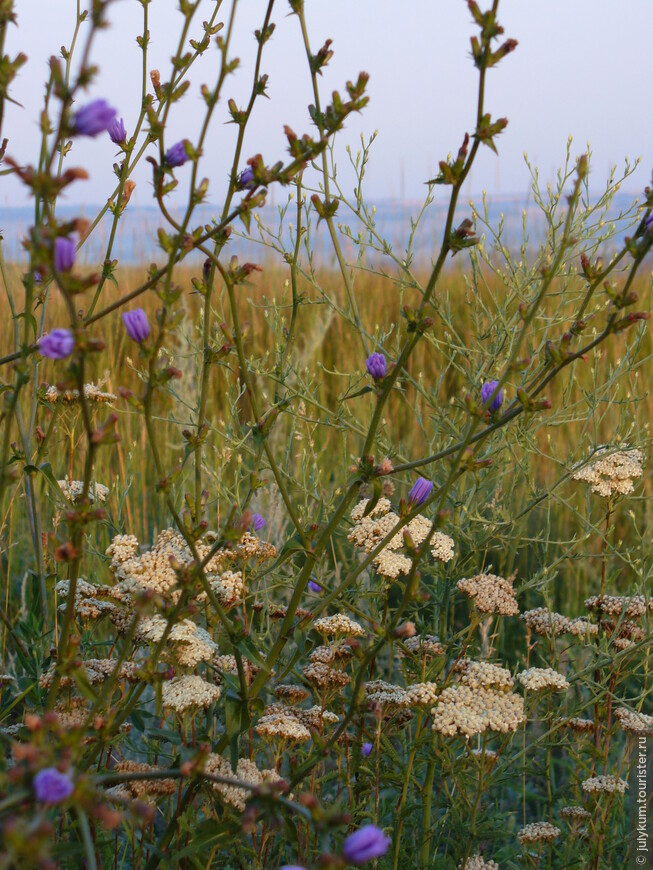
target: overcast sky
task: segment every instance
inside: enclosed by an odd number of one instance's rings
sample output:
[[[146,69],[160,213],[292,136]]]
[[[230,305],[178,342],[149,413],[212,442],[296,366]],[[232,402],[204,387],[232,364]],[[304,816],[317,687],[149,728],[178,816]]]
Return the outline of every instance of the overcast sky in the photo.
[[[594,186],[600,188],[612,163],[622,166],[625,157],[643,157],[642,164],[626,188],[638,193],[650,180],[653,161],[653,115],[650,97],[652,1],[641,0],[501,0],[499,17],[507,36],[519,40],[518,49],[488,74],[487,109],[494,117],[507,116],[510,124],[498,141],[499,158],[484,148],[469,179],[466,193],[525,194],[529,184],[524,151],[548,181],[564,159],[568,135],[574,136],[573,155],[592,143]],[[378,131],[366,179],[369,200],[393,197],[420,198],[425,190],[423,183],[437,172],[438,161],[459,147],[464,131],[473,131],[477,77],[469,52],[469,37],[477,32],[463,0],[305,0],[313,51],[331,37],[335,55],[321,82],[325,97],[363,69],[370,73],[370,105],[350,122],[336,143],[336,155],[347,185],[345,145],[357,151],[361,136]],[[77,0],[15,0],[19,26],[10,28],[6,49],[12,55],[20,49],[30,56],[11,92],[22,107],[8,107],[3,134],[9,138],[8,154],[24,163],[36,162],[38,150],[38,119],[49,57],[70,44]],[[287,0],[278,0],[272,17],[277,27],[265,53],[262,68],[270,77],[269,101],[259,101],[246,144],[245,157],[260,150],[269,164],[285,157],[284,122],[300,133],[312,130],[306,109],[312,98],[297,18],[289,15]],[[140,110],[140,51],[135,40],[142,27],[142,8],[138,0],[117,0],[110,10],[111,28],[98,36],[94,60],[102,69],[87,98],[106,97],[123,116],[130,131]],[[84,165],[92,178],[69,189],[67,202],[98,203],[105,200],[113,183],[112,165],[116,149],[105,134],[94,141],[76,142],[66,165]],[[224,89],[242,105],[248,95],[255,44],[252,31],[261,26],[266,0],[239,0],[232,54],[241,58],[242,67]],[[199,93],[201,83],[214,84],[219,53],[213,45],[191,72],[192,88],[183,102],[175,104],[167,143],[197,135],[204,105]],[[152,0],[150,63],[166,80],[181,17],[176,0]],[[201,174],[209,177],[215,203],[228,174],[235,128],[224,124],[224,114],[216,117],[204,153]],[[24,191],[14,179],[2,177],[0,204],[24,203]],[[150,167],[144,164],[133,200],[140,205],[151,204]],[[215,4],[206,0],[197,16],[193,36],[197,36]],[[230,2],[224,1],[220,19],[227,18]],[[178,171],[182,188],[186,168]]]

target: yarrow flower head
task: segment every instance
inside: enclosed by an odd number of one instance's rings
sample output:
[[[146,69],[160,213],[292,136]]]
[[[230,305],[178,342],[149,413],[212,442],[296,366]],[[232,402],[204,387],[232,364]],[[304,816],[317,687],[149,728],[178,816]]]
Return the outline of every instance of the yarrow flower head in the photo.
[[[64,328],[55,328],[52,332],[42,336],[39,340],[38,345],[39,352],[41,355],[51,359],[62,359],[67,357],[72,353],[74,346],[74,338],[70,331]]]
[[[165,154],[165,161],[169,167],[178,167],[184,164],[188,158],[185,145],[185,140],[181,140],[168,149]]]
[[[107,129],[112,142],[113,142],[117,145],[122,145],[126,141],[127,135],[123,118],[118,119],[116,116],[109,125]]]
[[[367,372],[371,375],[374,380],[381,380],[387,375],[387,362],[385,357],[382,353],[374,352],[366,360],[366,366]]]
[[[420,476],[409,492],[409,501],[415,506],[419,506],[425,502],[433,489],[433,483]]]
[[[246,189],[250,190],[256,188],[256,182],[254,177],[254,173],[251,167],[246,167],[241,173],[238,178],[237,184],[240,189]]]
[[[54,261],[55,269],[59,272],[69,272],[72,268],[75,262],[76,249],[75,242],[71,239],[67,237],[56,237],[54,244]]]
[[[348,862],[357,865],[361,865],[375,858],[382,857],[387,851],[392,840],[385,835],[381,829],[372,824],[368,824],[347,837],[343,845],[343,855]]]
[[[107,130],[114,120],[117,113],[104,99],[98,99],[79,109],[74,116],[74,130],[77,134],[94,137]]]
[[[37,773],[33,780],[33,786],[36,798],[40,802],[47,804],[59,804],[66,800],[74,792],[74,785],[68,775],[62,773],[55,767],[43,769]]]
[[[494,392],[498,385],[498,381],[494,380],[490,380],[485,382],[482,386],[481,391],[481,397],[483,404],[487,403]],[[503,402],[503,390],[501,387],[494,397],[488,409],[494,412],[499,410]]]
[[[255,513],[252,517],[251,521],[251,525],[254,531],[257,532],[264,528],[266,524],[266,520],[261,514]]]
[[[142,308],[138,308],[131,311],[123,312],[122,317],[123,323],[130,338],[139,343],[143,342],[150,334],[150,327],[146,313]]]

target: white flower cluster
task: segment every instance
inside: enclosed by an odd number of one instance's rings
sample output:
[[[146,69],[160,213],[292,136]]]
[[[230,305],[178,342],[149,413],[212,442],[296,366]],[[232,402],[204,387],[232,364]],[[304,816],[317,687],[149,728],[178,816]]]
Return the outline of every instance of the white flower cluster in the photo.
[[[319,662],[315,662],[303,668],[303,675],[314,685],[321,689],[335,689],[342,688],[351,682],[351,678],[348,674],[330,667],[326,664]]]
[[[288,684],[279,684],[274,689],[274,695],[279,699],[289,704],[294,704],[299,703],[309,697],[309,693],[302,685]]]
[[[173,626],[167,637],[167,644],[174,646],[174,656],[177,662],[183,666],[193,668],[203,661],[210,661],[219,648],[205,629],[197,625],[190,619],[185,619]],[[140,639],[150,643],[156,643],[161,640],[167,625],[167,620],[157,615],[140,620],[137,630],[137,635]]]
[[[577,637],[588,636],[596,636],[598,632],[598,625],[591,623],[583,617],[570,618],[562,614],[550,611],[545,608],[541,607],[523,613],[522,618],[530,629],[540,636],[556,636],[569,633]]]
[[[473,856],[468,857],[464,863],[461,862],[458,866],[458,870],[499,870],[499,866],[495,861],[491,860],[485,861],[481,855],[477,853]]]
[[[336,636],[340,635],[351,636],[362,636],[366,633],[360,624],[352,620],[344,614],[335,614],[335,615],[319,618],[313,622],[313,628],[320,633],[326,636]]]
[[[381,679],[366,682],[365,689],[367,701],[382,707],[399,708],[409,707],[410,702],[409,695],[402,687],[392,684]]]
[[[67,404],[78,403],[80,396],[79,389],[61,391],[55,386],[52,385],[47,387],[45,394],[45,400],[53,404],[60,400]],[[102,391],[99,384],[88,383],[84,385],[84,396],[87,401],[94,402],[100,404],[109,404],[117,399],[116,395],[111,393]]]
[[[439,689],[437,684],[433,682],[425,682],[408,685],[405,690],[408,697],[409,706],[428,706],[433,704],[437,699],[439,693]]]
[[[320,731],[324,725],[331,726],[339,722],[338,716],[330,711],[318,705],[306,709],[278,704],[270,704],[265,707],[264,716],[268,716],[281,715],[293,718],[307,728]]]
[[[653,614],[653,598],[646,599],[643,595],[639,595],[630,597],[626,596],[614,596],[606,595],[604,596],[593,596],[585,600],[584,604],[587,610],[595,610],[615,616],[620,616],[623,612],[627,617],[634,618],[639,618],[645,615],[648,607],[649,614]]]
[[[621,727],[625,732],[639,736],[649,736],[653,735],[653,716],[628,710],[619,707],[615,712],[615,716],[619,720]]]
[[[206,708],[218,700],[221,693],[220,687],[210,684],[201,677],[196,675],[184,675],[163,683],[162,688],[162,701],[164,708],[173,710],[178,713],[182,713],[190,709]]]
[[[228,761],[217,754],[212,753],[207,756],[204,767],[204,772],[213,775],[233,780],[233,784],[212,782],[212,787],[221,797],[224,802],[233,806],[241,812],[245,810],[247,801],[252,793],[250,789],[240,787],[234,783],[240,782],[258,786],[265,782],[276,782],[282,779],[274,769],[265,769],[260,771],[253,762],[246,758],[239,758],[236,770],[234,774]]]
[[[612,793],[617,792],[623,795],[628,787],[628,783],[623,780],[612,775],[602,775],[591,777],[582,782],[582,787],[585,792],[590,794],[601,793]]]
[[[565,677],[553,669],[549,668],[540,668],[532,667],[517,674],[517,678],[524,688],[530,691],[542,691],[550,689],[556,691],[563,691],[569,688],[569,684]]]
[[[308,728],[299,722],[296,717],[287,714],[285,710],[285,712],[266,715],[260,718],[255,728],[256,733],[264,739],[269,740],[277,739],[282,741],[301,742],[309,740],[311,736]]]
[[[484,613],[498,613],[504,615],[517,615],[519,610],[515,597],[512,581],[493,574],[482,573],[471,578],[465,578],[458,581],[457,588],[473,601],[476,609]]]
[[[380,498],[368,515],[364,516],[369,500],[363,499],[352,509],[351,516],[355,524],[349,533],[348,538],[354,545],[368,553],[372,552],[378,545],[396,526],[400,521],[399,516],[392,510],[390,501],[386,498]],[[373,561],[378,573],[391,579],[408,574],[412,565],[412,560],[400,552],[404,546],[404,534],[408,536],[414,545],[419,546],[428,536],[432,529],[432,522],[419,514],[394,535]],[[431,552],[434,558],[443,562],[449,562],[454,556],[454,543],[452,539],[440,532],[435,532],[431,541]]]
[[[443,690],[439,697],[437,706],[432,710],[433,720],[432,729],[446,736],[460,735],[471,737],[489,730],[504,733],[516,730],[525,721],[523,697],[513,693],[483,688],[473,689],[465,685],[456,685]]]
[[[576,471],[573,475],[574,480],[585,481],[591,485],[592,491],[608,499],[616,494],[623,495],[631,493],[635,487],[633,481],[641,477],[643,470],[642,466],[643,458],[641,451],[636,449],[619,451],[609,454],[607,448],[600,448],[595,454],[601,457]]]
[[[560,829],[548,822],[542,821],[528,824],[517,833],[517,838],[521,844],[544,842],[553,842],[559,837],[561,833]]]
[[[480,688],[490,688],[508,690],[513,687],[514,682],[509,670],[500,666],[484,661],[477,661],[464,659],[456,664],[455,670],[461,674],[460,683],[473,689]]]
[[[84,481],[63,479],[58,481],[59,487],[61,488],[63,496],[68,501],[75,502],[81,498],[84,488]],[[109,494],[109,488],[102,484],[91,481],[89,487],[87,495],[90,502],[98,501],[99,502],[105,502]]]
[[[560,810],[560,814],[562,818],[573,821],[585,821],[591,818],[591,813],[586,810],[581,806],[572,805],[572,806],[565,807]]]
[[[410,654],[427,657],[444,655],[446,651],[445,646],[440,642],[438,637],[429,634],[422,635],[416,635],[403,641],[403,645]],[[403,650],[399,649],[399,656],[403,657]]]

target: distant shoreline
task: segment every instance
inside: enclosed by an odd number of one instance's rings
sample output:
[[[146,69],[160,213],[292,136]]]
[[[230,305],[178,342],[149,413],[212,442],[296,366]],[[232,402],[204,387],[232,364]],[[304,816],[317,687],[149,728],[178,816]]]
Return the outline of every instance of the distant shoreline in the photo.
[[[546,222],[530,193],[517,195],[486,195],[488,224],[496,231],[503,219],[503,243],[509,250],[518,250],[523,242],[524,211],[530,247],[537,247],[545,237]],[[157,240],[157,228],[166,226],[156,206],[130,205],[120,221],[112,256],[123,264],[140,264],[161,258],[162,252]],[[368,202],[370,211],[375,207],[374,218],[378,235],[390,244],[396,256],[403,260],[411,228],[411,218],[417,218],[423,205],[422,201],[409,199],[403,200],[386,198]],[[449,199],[444,193],[428,207],[414,236],[412,253],[415,261],[427,263],[438,249]],[[6,259],[20,263],[26,261],[22,243],[33,220],[33,207],[27,206],[0,206],[0,226]],[[228,247],[237,256],[262,260],[269,251],[257,236],[259,224],[252,220],[250,239],[244,238],[244,226],[237,220]],[[83,247],[81,260],[89,264],[104,262],[112,215],[107,213]],[[622,220],[623,224],[617,231],[621,239],[631,222],[619,217],[632,206],[638,195],[618,190],[604,219],[605,223]],[[325,226],[317,226],[317,218],[313,213],[311,232],[314,252],[320,263],[331,260],[332,254]],[[369,243],[369,233],[353,214],[341,206],[335,221],[354,238],[361,236]],[[80,216],[93,220],[103,206],[60,204],[56,214],[61,218]],[[279,207],[268,204],[257,212],[262,227],[279,233]],[[294,244],[288,227],[296,221],[295,207],[291,204],[284,217],[281,241],[287,251]],[[483,194],[462,201],[457,210],[457,222],[471,216],[470,200],[480,212],[483,206]],[[197,208],[192,226],[210,224],[219,209],[204,205]],[[355,243],[343,231],[343,245],[349,257],[357,254]],[[365,257],[384,259],[386,255],[369,247]],[[482,221],[477,221],[477,234],[488,236],[488,230]],[[174,215],[183,213],[180,207],[171,209]],[[593,203],[602,195],[597,193]]]

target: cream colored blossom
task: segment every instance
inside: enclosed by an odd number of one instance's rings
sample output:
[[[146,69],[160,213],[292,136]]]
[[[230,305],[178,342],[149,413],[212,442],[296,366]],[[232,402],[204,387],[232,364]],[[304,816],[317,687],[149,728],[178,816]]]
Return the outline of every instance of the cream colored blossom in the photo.
[[[162,701],[164,708],[171,709],[178,713],[182,713],[190,709],[205,708],[216,702],[219,698],[221,693],[220,687],[209,683],[199,676],[195,675],[184,675],[163,683],[162,688]]]
[[[360,624],[352,620],[344,614],[335,614],[335,615],[319,618],[313,622],[313,628],[320,633],[326,636],[336,636],[340,635],[351,636],[362,636],[366,633]]]
[[[522,845],[524,844],[542,842],[553,842],[559,837],[561,833],[560,829],[548,822],[542,821],[528,824],[517,833],[517,838]]]
[[[499,870],[499,866],[495,861],[491,860],[485,861],[481,855],[478,853],[467,858],[464,863],[461,862],[458,866],[458,870]]]
[[[59,486],[65,499],[72,502],[78,501],[82,496],[84,489],[84,481],[63,479],[58,481]],[[109,494],[109,488],[102,484],[91,481],[89,487],[87,495],[90,502],[105,502]]]
[[[264,739],[278,739],[283,741],[302,742],[310,739],[310,731],[303,725],[293,715],[287,715],[284,711],[284,714],[275,714],[261,717],[258,722],[255,728],[256,733]]]
[[[460,735],[470,737],[488,730],[506,733],[516,730],[524,721],[524,711],[523,698],[511,692],[482,688],[472,689],[464,684],[445,688],[439,697],[437,706],[432,709],[433,722],[432,728],[446,736]]]
[[[599,776],[591,777],[581,783],[582,787],[585,792],[590,794],[605,793],[618,793],[623,794],[628,787],[628,783],[623,780],[612,775],[601,775]]]
[[[456,664],[455,669],[461,676],[460,680],[461,684],[466,685],[473,689],[478,688],[488,688],[507,690],[511,689],[514,684],[510,671],[498,665],[489,662],[464,659]]]
[[[517,615],[519,611],[512,582],[496,575],[482,573],[473,577],[459,580],[456,587],[473,601],[476,609],[484,613],[498,613],[504,615]]]
[[[246,758],[240,758],[237,763],[236,773],[232,771],[230,763],[219,755],[212,753],[206,758],[204,769],[205,773],[232,780],[234,784],[211,782],[212,787],[220,796],[224,802],[233,806],[242,813],[245,809],[247,801],[253,792],[249,789],[238,786],[237,781],[257,787],[266,782],[273,783],[281,780],[279,774],[274,770],[269,769],[259,770],[253,762]]]
[[[639,736],[649,736],[653,735],[653,716],[628,710],[619,707],[615,712],[615,716],[619,720],[621,728],[628,733]]]
[[[428,706],[433,704],[436,700],[439,692],[439,688],[437,684],[433,682],[425,682],[408,685],[405,690],[408,697],[408,702],[410,706]]]
[[[562,818],[576,822],[577,821],[585,821],[591,818],[591,814],[581,806],[572,805],[574,806],[565,807],[560,810],[560,814]]]
[[[565,677],[553,669],[549,668],[540,668],[532,667],[517,674],[518,681],[529,691],[543,691],[549,689],[556,691],[563,691],[569,688],[569,684]]]
[[[167,636],[166,643],[174,647],[175,657],[179,664],[192,668],[203,661],[210,661],[218,649],[217,645],[205,629],[197,625],[191,619],[185,619],[174,625]],[[167,625],[167,620],[159,616],[152,616],[144,619],[139,622],[136,635],[142,640],[152,643],[158,643],[163,636]]]
[[[326,664],[319,662],[315,662],[307,666],[303,669],[303,673],[307,680],[316,686],[322,689],[331,689],[342,688],[351,682],[351,678],[348,674],[330,667]]]
[[[610,454],[606,448],[600,448],[595,454],[598,458],[576,471],[573,475],[573,479],[588,482],[591,486],[592,491],[606,498],[616,495],[625,495],[631,493],[635,487],[633,481],[641,477],[643,470],[642,466],[643,458],[641,451],[636,449],[618,451]]]

